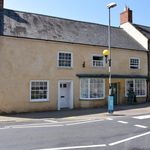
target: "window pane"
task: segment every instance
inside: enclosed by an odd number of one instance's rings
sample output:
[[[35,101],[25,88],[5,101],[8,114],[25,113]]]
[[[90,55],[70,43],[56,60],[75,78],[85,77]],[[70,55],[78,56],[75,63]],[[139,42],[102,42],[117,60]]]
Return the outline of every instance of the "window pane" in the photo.
[[[31,100],[47,100],[48,96],[47,93],[48,95],[48,82],[42,81],[32,81],[31,84],[31,90],[30,88],[31,92]]]
[[[92,99],[96,99],[103,98],[104,96],[104,81],[103,79],[93,78],[87,78],[85,79],[81,79],[81,85],[80,89],[81,89],[80,93],[80,97],[83,98]]]
[[[103,86],[104,88],[103,81],[103,80],[95,78],[96,79],[92,78],[90,81],[90,98],[100,98],[104,96],[104,91]]]
[[[132,58],[130,60],[130,68],[133,69],[139,69],[139,59],[134,58],[136,59]]]
[[[71,57],[71,53],[59,53],[59,57],[58,64],[60,67],[71,67],[71,60],[72,62]]]
[[[135,92],[136,96],[145,96],[146,94],[146,83],[144,79],[133,79],[131,80],[127,80],[126,85],[126,93],[128,94],[129,91],[131,91]]]
[[[133,80],[128,80],[127,83],[127,94],[128,92],[129,91],[134,91],[134,89]]]
[[[145,88],[146,90],[145,80],[135,80],[135,94],[138,96],[146,95],[146,93]]]
[[[88,79],[81,79],[81,86],[80,97],[83,98],[88,98]]]
[[[103,56],[93,56],[93,66],[96,67],[103,67],[104,63],[103,65]]]

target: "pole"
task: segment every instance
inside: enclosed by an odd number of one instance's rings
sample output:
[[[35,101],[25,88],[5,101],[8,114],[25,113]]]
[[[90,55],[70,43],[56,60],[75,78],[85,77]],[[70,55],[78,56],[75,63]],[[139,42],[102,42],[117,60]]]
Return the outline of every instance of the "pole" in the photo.
[[[108,104],[108,113],[111,114],[113,113],[114,109],[114,105],[112,93],[111,77],[111,67],[112,63],[111,56],[111,11],[110,13],[111,6],[109,9],[109,19],[108,34],[108,49],[110,53],[109,56],[109,89]]]
[[[111,56],[112,58],[111,53],[111,10],[110,9],[116,6],[117,6],[117,4],[113,2],[111,4],[110,2],[107,6],[107,7],[109,11],[109,19],[108,34],[108,43],[109,57],[108,62],[109,60],[109,89],[108,104],[108,112],[112,114],[114,110],[114,102],[113,98],[115,97],[112,96],[112,92],[111,77],[111,69],[112,61]]]
[[[111,60],[112,62],[111,57],[111,27],[110,29],[111,25],[111,18],[110,7],[109,9],[109,20],[108,33],[108,49],[110,53],[109,58],[109,97],[111,94]]]

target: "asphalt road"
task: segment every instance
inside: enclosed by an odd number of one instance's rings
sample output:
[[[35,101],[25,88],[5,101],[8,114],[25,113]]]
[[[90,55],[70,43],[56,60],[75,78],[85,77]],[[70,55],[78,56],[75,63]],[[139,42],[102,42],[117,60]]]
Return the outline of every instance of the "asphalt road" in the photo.
[[[95,119],[75,120],[62,120],[64,121],[49,119],[44,119],[37,122],[23,123],[15,124],[10,124],[0,125],[0,149],[3,150],[74,150],[78,149],[93,150],[150,150],[150,114],[145,114],[132,117],[134,116],[129,116],[115,117],[109,116],[104,119]]]

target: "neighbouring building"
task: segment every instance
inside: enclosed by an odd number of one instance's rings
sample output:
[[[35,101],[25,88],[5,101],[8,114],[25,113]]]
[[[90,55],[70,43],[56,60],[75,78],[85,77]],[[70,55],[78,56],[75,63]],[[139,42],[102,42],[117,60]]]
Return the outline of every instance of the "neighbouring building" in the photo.
[[[148,90],[147,97],[147,101],[150,101],[150,26],[141,25],[133,23],[133,19],[132,10],[129,9],[131,8],[126,7],[124,11],[124,12],[121,13],[120,18],[120,27],[122,28],[133,38],[147,50],[148,64],[147,63],[148,67],[148,73],[147,86],[148,84],[147,89],[148,87],[147,92]]]
[[[108,88],[108,67],[102,54],[103,50],[108,48],[107,41],[107,32],[108,26],[92,23],[71,20],[31,13],[17,11],[15,10],[3,9],[3,0],[0,0],[0,75],[0,113],[22,112],[39,111],[56,110],[60,110],[63,108],[67,108],[71,109],[78,108],[101,107],[107,104]],[[111,40],[112,54],[112,85],[114,97],[114,104],[120,104],[127,103],[127,95],[129,90],[133,90],[136,94],[138,103],[146,101],[147,95],[147,80],[148,74],[147,55],[148,49],[125,31],[125,30],[119,27],[112,27],[112,36]]]

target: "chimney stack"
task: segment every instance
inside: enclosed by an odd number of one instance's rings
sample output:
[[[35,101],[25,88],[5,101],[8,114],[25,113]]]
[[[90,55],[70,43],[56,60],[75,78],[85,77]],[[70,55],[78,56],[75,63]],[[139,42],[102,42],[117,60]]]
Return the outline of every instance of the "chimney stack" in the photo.
[[[120,14],[120,24],[124,24],[124,23],[128,22],[132,23],[132,10],[129,10],[131,9],[126,6],[125,9],[125,11]]]
[[[0,0],[0,9],[3,9],[4,5],[4,0]]]

